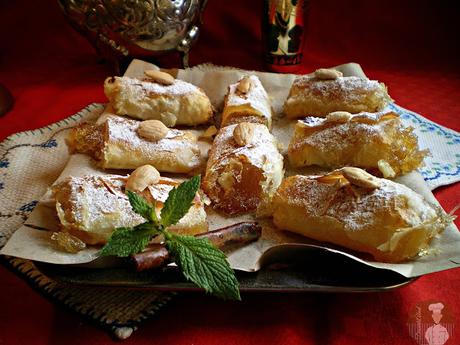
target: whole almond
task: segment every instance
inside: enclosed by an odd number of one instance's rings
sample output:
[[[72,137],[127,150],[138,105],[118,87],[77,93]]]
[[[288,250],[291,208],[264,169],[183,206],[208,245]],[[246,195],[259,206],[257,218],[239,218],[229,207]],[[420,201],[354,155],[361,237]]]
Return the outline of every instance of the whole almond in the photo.
[[[398,118],[401,117],[396,113],[391,111],[391,112],[386,113],[382,115],[379,119],[379,121],[386,121]]]
[[[166,137],[170,129],[164,125],[162,121],[156,120],[147,120],[141,122],[137,130],[138,135],[143,138],[149,141],[154,142],[158,141]]]
[[[385,160],[382,159],[377,162],[379,171],[382,173],[384,178],[394,178],[396,175],[396,173],[390,164]]]
[[[328,122],[345,123],[347,122],[352,118],[352,114],[348,112],[344,111],[337,111],[335,112],[329,113],[326,117],[326,121]]]
[[[126,190],[137,192],[141,192],[150,185],[156,184],[160,179],[160,174],[157,169],[150,165],[146,165],[139,167],[133,171],[127,180],[126,186]]]
[[[352,184],[361,187],[369,189],[376,189],[380,187],[380,182],[377,178],[363,170],[358,168],[352,167],[345,167],[340,170],[345,178]]]
[[[256,126],[255,124],[246,122],[242,122],[235,126],[233,133],[233,137],[236,142],[239,146],[244,146],[248,145],[252,142],[254,137],[254,133]]]
[[[171,113],[162,113],[161,115],[160,113],[161,122],[162,122],[168,127],[174,127],[177,121],[177,116]]]
[[[333,185],[338,184],[340,184],[341,185],[349,183],[344,179],[343,175],[340,174],[336,172],[335,172],[328,174],[315,178],[316,180],[317,181],[321,183]]]
[[[200,135],[200,137],[198,138],[202,139],[206,139],[206,140],[210,139],[212,140],[215,135],[216,135],[218,131],[216,127],[213,125],[209,127]]]
[[[148,70],[144,71],[144,73],[148,78],[154,82],[155,82],[162,85],[170,85],[174,84],[175,78],[169,74],[158,70]]]
[[[244,76],[239,82],[237,86],[237,89],[240,93],[245,94],[249,91],[252,83],[251,84],[251,80],[249,76]]]
[[[333,69],[329,69],[322,68],[315,70],[314,74],[317,79],[326,80],[333,80],[343,76],[343,73],[339,71]]]

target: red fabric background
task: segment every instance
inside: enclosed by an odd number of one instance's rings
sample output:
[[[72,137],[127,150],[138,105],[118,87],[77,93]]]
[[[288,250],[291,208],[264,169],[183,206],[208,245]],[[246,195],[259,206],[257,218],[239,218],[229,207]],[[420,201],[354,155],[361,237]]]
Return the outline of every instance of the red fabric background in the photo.
[[[391,292],[367,294],[244,294],[242,303],[223,302],[207,296],[183,294],[135,333],[126,344],[324,344],[417,344],[407,333],[406,321],[415,304],[426,300],[443,301],[456,319],[456,328],[447,344],[460,344],[460,277],[458,269],[425,276],[407,287]],[[354,61],[360,63],[369,77],[385,82],[397,103],[460,132],[460,89],[458,5],[453,2],[413,1],[354,1],[312,0],[309,6],[303,68],[305,72],[321,67]],[[92,47],[67,25],[55,1],[21,1],[0,2],[0,81],[10,89],[16,100],[13,110],[0,119],[0,140],[15,132],[40,127],[73,114],[91,102],[105,102],[101,83],[111,72],[109,67],[98,63]],[[110,336],[76,316],[48,302],[12,273],[0,266],[0,344],[75,344],[80,343],[103,344],[111,341]],[[200,39],[192,51],[191,64],[205,62],[261,70],[260,13],[263,1],[224,1],[210,0],[204,18],[205,22]],[[460,202],[460,184],[437,189],[435,194],[446,209],[450,210]],[[163,67],[173,66],[179,60],[175,57],[162,59]]]

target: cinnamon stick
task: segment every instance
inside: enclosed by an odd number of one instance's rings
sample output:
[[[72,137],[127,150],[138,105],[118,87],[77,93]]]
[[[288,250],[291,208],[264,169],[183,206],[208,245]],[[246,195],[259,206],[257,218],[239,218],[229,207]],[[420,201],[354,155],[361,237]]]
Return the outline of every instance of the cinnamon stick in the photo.
[[[199,238],[206,238],[215,246],[220,249],[224,249],[233,246],[247,244],[257,240],[261,235],[261,227],[255,222],[242,222],[195,236]],[[155,268],[158,268],[170,263],[171,260],[169,252],[164,244],[152,244],[144,251],[131,256],[132,260],[137,271],[142,271]]]

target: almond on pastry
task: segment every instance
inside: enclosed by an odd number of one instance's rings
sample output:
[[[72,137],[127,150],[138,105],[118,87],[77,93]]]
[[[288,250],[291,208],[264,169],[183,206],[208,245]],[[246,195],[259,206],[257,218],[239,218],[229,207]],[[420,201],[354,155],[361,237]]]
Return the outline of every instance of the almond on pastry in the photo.
[[[126,193],[127,183],[129,179],[137,176],[139,185],[148,182],[146,189],[140,185],[136,192],[142,196],[150,204],[155,206],[155,211],[159,214],[170,191],[181,182],[168,178],[162,177],[156,182],[155,173],[151,175],[142,173],[133,173],[130,177],[115,175],[105,175],[101,176],[89,175],[78,177],[69,177],[51,188],[56,202],[56,210],[62,227],[62,231],[71,234],[87,244],[105,244],[115,229],[122,227],[132,227],[145,222],[144,218],[133,211]],[[176,224],[167,229],[173,232],[184,234],[193,235],[207,231],[206,213],[199,193],[197,193],[191,207],[185,216]],[[146,175],[148,179],[143,180]]]
[[[239,81],[236,88],[239,93],[246,94],[250,90],[252,83],[251,79],[249,76],[245,76]]]
[[[154,166],[160,172],[185,173],[191,174],[206,164],[195,135],[189,131],[168,128],[158,120],[149,120],[141,122],[120,116],[111,115],[106,117],[105,121],[99,125],[89,124],[82,124],[71,129],[67,142],[71,152],[85,153],[93,157],[102,168],[109,169],[134,169],[147,164]]]
[[[272,123],[272,111],[271,102],[268,94],[258,77],[254,75],[248,75],[243,77],[236,83],[229,85],[224,101],[224,107],[222,113],[222,120],[221,127],[242,122],[260,123],[265,125],[270,128]]]
[[[340,77],[343,77],[343,73],[337,70],[333,69],[319,68],[321,69],[317,69],[314,73],[314,75],[317,79],[326,80],[332,80],[336,79]]]
[[[244,123],[240,123],[234,128],[233,133],[233,137],[236,142],[239,146],[245,146],[251,144],[254,139],[254,135],[257,127],[257,125],[252,123],[242,122]]]
[[[391,178],[414,170],[421,166],[428,151],[419,149],[418,140],[411,127],[405,127],[396,113],[389,111],[385,111],[377,113],[368,113],[350,114],[346,112],[335,112],[328,114],[326,118],[308,117],[296,124],[294,134],[289,144],[288,155],[290,163],[295,167],[300,167],[316,165],[327,168],[337,168],[347,166],[363,168],[382,173],[383,176]]]
[[[210,126],[198,137],[201,139],[210,140],[212,141],[214,137],[218,132],[218,129],[213,125],[211,126]]]
[[[211,200],[214,208],[231,215],[255,211],[259,209],[270,201],[276,189],[281,182],[284,173],[283,168],[283,158],[277,147],[277,142],[266,126],[262,124],[248,123],[243,122],[221,128],[213,143],[210,151],[202,186],[203,190]]]
[[[135,78],[125,77],[115,77],[106,79],[104,85],[104,90],[105,94],[117,115],[126,115],[136,119],[145,120],[159,120],[169,127],[180,125],[192,126],[207,123],[211,118],[213,114],[212,106],[210,100],[202,90],[193,84],[177,79],[166,73],[159,71],[146,72],[151,76],[145,80],[140,80]],[[150,79],[153,74],[154,78]]]
[[[169,74],[161,71],[159,70],[148,70],[144,71],[144,73],[149,79],[160,84],[165,85],[170,85],[174,84],[175,78]]]
[[[128,178],[126,184],[126,189],[135,192],[141,192],[145,190],[148,186],[153,185],[159,182],[160,178],[160,173],[153,166],[149,165],[143,165],[132,172]]]
[[[342,77],[338,71],[329,69],[320,69],[315,72],[313,76],[305,75],[296,77],[292,85],[287,99],[284,105],[284,114],[289,118],[301,118],[307,116],[324,117],[331,112],[340,111],[345,111],[353,114],[361,112],[375,112],[383,110],[388,103],[392,100],[388,94],[386,86],[378,81],[353,76],[347,77]]]
[[[338,111],[330,113],[326,116],[326,121],[329,122],[334,122],[343,123],[347,122],[351,119],[353,115],[351,113],[343,111]]]
[[[380,183],[379,179],[368,173],[364,170],[358,168],[352,167],[345,167],[339,170],[343,177],[348,180],[352,184],[364,188],[371,189],[375,189],[380,187]]]
[[[431,240],[453,220],[441,208],[425,201],[423,197],[404,185],[391,181],[370,176],[360,168],[334,170],[326,180],[321,177],[296,175],[284,179],[273,198],[273,221],[277,228],[294,232],[316,240],[332,243],[354,251],[370,254],[376,261],[399,262],[415,258],[429,247]],[[353,184],[352,188],[346,183],[331,183],[333,178],[338,182],[341,176]]]
[[[139,136],[147,140],[155,142],[165,138],[169,131],[169,128],[164,125],[163,122],[156,120],[147,120],[141,122],[137,130]]]

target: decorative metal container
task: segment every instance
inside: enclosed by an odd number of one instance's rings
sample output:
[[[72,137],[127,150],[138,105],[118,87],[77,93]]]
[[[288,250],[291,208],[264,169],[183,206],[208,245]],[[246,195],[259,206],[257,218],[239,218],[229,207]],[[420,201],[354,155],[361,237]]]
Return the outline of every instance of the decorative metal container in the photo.
[[[71,24],[86,37],[90,40],[100,56],[118,64],[120,60],[129,57],[147,58],[176,51],[181,54],[183,66],[188,68],[188,55],[191,47],[198,37],[202,14],[206,4],[207,0],[57,0]]]

